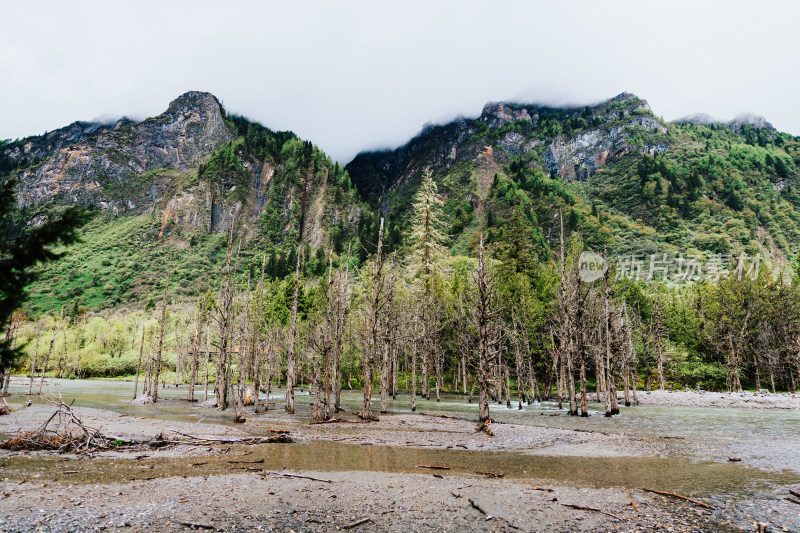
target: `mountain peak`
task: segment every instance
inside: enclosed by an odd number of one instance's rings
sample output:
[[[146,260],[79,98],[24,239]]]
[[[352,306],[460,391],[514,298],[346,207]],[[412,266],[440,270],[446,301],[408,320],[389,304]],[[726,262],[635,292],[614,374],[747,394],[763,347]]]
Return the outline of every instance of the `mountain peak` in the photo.
[[[739,131],[744,124],[758,129],[766,129],[768,130],[777,131],[771,123],[767,121],[765,117],[756,114],[744,113],[736,116],[732,121],[728,123],[729,128],[735,131]]]
[[[503,102],[488,102],[484,107],[481,113],[480,119],[491,127],[495,128],[521,120],[532,120],[532,117],[526,108],[518,104]]]
[[[221,111],[221,106],[218,99],[212,93],[197,91],[190,91],[181,95],[172,101],[167,109],[166,114],[175,114],[186,111]]]
[[[630,92],[625,91],[610,99],[601,105],[607,105],[612,104],[630,106],[636,106],[633,110],[647,111],[652,112],[652,110],[647,101]]]

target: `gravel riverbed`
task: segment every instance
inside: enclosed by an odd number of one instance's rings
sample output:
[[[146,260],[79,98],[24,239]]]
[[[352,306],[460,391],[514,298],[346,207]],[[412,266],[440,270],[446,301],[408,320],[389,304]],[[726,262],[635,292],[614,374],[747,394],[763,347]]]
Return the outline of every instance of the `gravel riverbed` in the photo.
[[[294,416],[277,409],[257,415],[249,413],[246,423],[235,425],[173,421],[89,408],[73,408],[85,425],[124,439],[147,441],[161,434],[232,438],[267,434],[276,429],[288,431],[295,443],[248,446],[219,444],[187,445],[100,452],[91,457],[47,452],[0,452],[0,531],[175,531],[179,530],[270,531],[755,531],[757,522],[769,523],[774,531],[796,531],[800,526],[800,506],[785,499],[789,489],[800,490],[800,475],[770,473],[718,456],[715,463],[701,462],[717,451],[669,435],[635,436],[596,430],[567,429],[505,423],[492,423],[493,437],[477,431],[474,421],[419,413],[382,415],[379,422],[366,423],[347,412],[340,423],[309,425],[309,406],[301,402]],[[18,397],[9,402],[13,413],[0,417],[0,433],[9,436],[40,427],[54,411],[54,406],[38,403],[25,408]],[[689,496],[715,507],[708,509],[686,501],[641,490],[645,486]]]

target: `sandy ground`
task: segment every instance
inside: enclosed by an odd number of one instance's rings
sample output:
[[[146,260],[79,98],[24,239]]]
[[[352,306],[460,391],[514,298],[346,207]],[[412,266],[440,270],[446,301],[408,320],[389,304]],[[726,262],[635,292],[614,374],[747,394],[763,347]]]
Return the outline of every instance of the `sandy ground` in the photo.
[[[141,482],[75,485],[30,480],[26,483],[0,482],[3,500],[0,510],[0,528],[4,531],[96,531],[105,530],[142,531],[170,531],[196,529],[223,531],[337,531],[349,528],[354,531],[688,531],[725,530],[725,525],[716,523],[711,513],[690,504],[678,503],[636,491],[546,486],[473,477],[371,472],[307,472],[302,474],[331,483],[259,473],[184,478],[172,477]],[[588,506],[606,512],[572,509],[564,504]]]
[[[759,409],[800,409],[800,396],[796,393],[777,393],[779,394],[746,392],[739,393],[731,392],[723,393],[692,390],[688,391],[662,391],[638,392],[637,397],[640,404],[653,405],[699,407],[713,407]],[[624,399],[620,394],[620,400]]]

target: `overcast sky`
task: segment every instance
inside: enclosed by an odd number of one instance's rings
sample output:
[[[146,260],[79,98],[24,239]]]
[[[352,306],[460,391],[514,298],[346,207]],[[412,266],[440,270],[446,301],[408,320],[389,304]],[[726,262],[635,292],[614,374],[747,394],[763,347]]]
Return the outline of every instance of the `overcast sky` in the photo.
[[[762,114],[780,130],[800,135],[800,1],[653,2],[551,1],[358,2],[236,2],[232,1],[42,2],[3,2],[3,26],[0,37],[0,138],[22,137],[104,115],[145,117],[161,113],[172,99],[188,90],[212,91],[229,109],[275,129],[291,129],[345,164],[360,150],[401,145],[429,122],[445,122],[458,115],[477,116],[485,102],[505,100],[552,103],[591,103],[628,91],[648,100],[655,113],[669,120],[701,111],[725,120],[743,112]]]

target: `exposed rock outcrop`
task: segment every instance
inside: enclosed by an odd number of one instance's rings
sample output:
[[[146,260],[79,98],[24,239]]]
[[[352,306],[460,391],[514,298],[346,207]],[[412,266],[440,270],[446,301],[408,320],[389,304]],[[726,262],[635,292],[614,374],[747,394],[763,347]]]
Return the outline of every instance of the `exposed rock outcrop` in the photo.
[[[549,171],[569,180],[582,180],[587,179],[606,163],[631,151],[644,151],[651,154],[662,152],[668,148],[667,144],[657,143],[644,146],[644,149],[629,144],[629,129],[639,127],[645,130],[653,130],[663,133],[667,131],[666,127],[651,116],[634,116],[623,125],[607,129],[597,129],[580,133],[569,139],[558,137],[546,147],[543,153],[543,157]]]
[[[442,126],[427,125],[418,136],[396,150],[360,154],[346,167],[363,195],[375,202],[385,211],[389,209],[388,198],[419,178],[425,169],[438,170],[447,169],[459,163],[472,164],[476,184],[475,197],[484,197],[494,174],[513,157],[528,160],[533,153],[545,173],[557,175],[567,180],[583,180],[594,174],[606,163],[631,152],[659,153],[669,148],[666,142],[645,143],[631,138],[639,132],[666,133],[668,128],[654,117],[647,102],[629,93],[622,94],[595,106],[557,108],[528,104],[497,102],[486,103],[478,119],[471,120],[462,118]]]
[[[225,142],[235,138],[225,123],[219,103],[212,94],[190,91],[173,101],[165,113],[135,124],[117,123],[116,127],[104,130],[99,124],[81,127],[81,123],[68,127],[70,131],[58,136],[55,145],[67,143],[70,138],[80,138],[80,142],[58,148],[41,164],[21,172],[18,199],[20,206],[56,201],[63,203],[84,205],[103,210],[123,212],[151,202],[154,191],[144,183],[137,183],[137,177],[149,171],[165,168],[184,171],[198,166]]]

